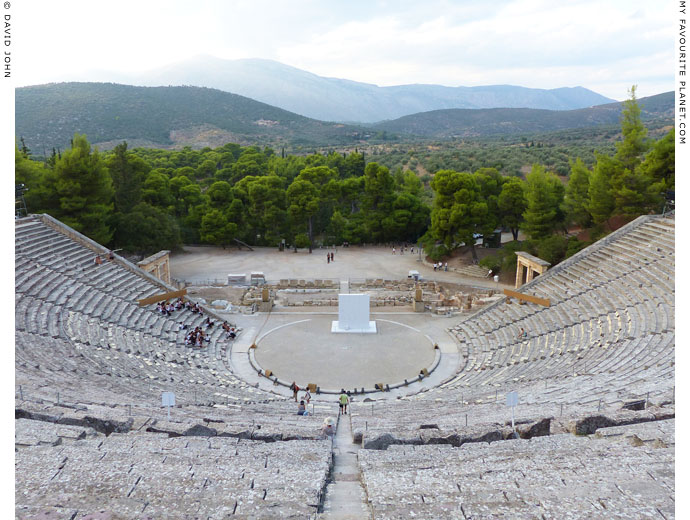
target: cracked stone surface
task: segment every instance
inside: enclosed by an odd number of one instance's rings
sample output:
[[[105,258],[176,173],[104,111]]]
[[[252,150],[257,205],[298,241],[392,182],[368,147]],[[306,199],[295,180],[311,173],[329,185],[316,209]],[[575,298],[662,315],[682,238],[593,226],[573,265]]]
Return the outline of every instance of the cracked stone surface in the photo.
[[[519,440],[464,444],[460,449],[449,446],[390,446],[386,451],[360,450],[359,460],[367,493],[375,518],[505,518],[673,518],[675,504],[674,469],[674,420],[600,429],[595,436],[581,437],[565,434]],[[649,440],[634,449],[617,437],[636,435]],[[649,439],[665,438],[669,446],[655,446]]]
[[[106,438],[84,440],[69,445],[36,447],[16,452],[16,484],[15,505],[17,518],[33,518],[37,515],[56,514],[63,518],[74,513],[81,515],[110,513],[115,518],[188,518],[192,516],[219,518],[228,514],[248,518],[257,514],[283,518],[303,518],[316,513],[330,465],[331,448],[329,441],[292,441],[272,443],[223,438],[167,438],[160,434],[133,433],[129,434],[113,434]]]

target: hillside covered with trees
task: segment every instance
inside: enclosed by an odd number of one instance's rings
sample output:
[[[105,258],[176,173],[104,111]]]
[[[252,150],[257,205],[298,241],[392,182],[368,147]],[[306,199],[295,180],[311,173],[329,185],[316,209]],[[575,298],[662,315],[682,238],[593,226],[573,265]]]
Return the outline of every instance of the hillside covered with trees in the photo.
[[[265,146],[300,154],[330,146],[354,148],[373,144],[393,146],[413,142],[443,141],[444,145],[462,140],[490,137],[494,140],[522,138],[532,134],[603,126],[617,127],[622,107],[621,102],[578,110],[542,110],[526,108],[506,108],[463,110],[442,110],[420,113],[366,127],[332,123],[307,118],[246,97],[208,88],[192,87],[138,87],[109,83],[57,83],[15,89],[15,131],[37,155],[45,155],[54,147],[64,151],[75,133],[87,135],[90,141],[102,150],[109,150],[126,140],[131,147],[180,149],[189,145],[192,149],[215,148],[230,142],[246,145]],[[641,99],[643,121],[670,124],[673,118],[673,92]]]
[[[227,246],[236,238],[253,245],[277,246],[283,239],[289,244],[308,248],[315,244],[421,242],[430,256],[438,260],[464,244],[472,248],[475,234],[491,233],[496,227],[525,232],[530,240],[519,246],[555,263],[585,246],[565,233],[571,225],[590,230],[591,239],[602,235],[613,216],[629,218],[663,208],[665,192],[674,189],[674,130],[655,140],[648,138],[633,89],[622,113],[620,136],[611,153],[595,152],[591,167],[577,157],[569,157],[568,183],[537,162],[525,177],[511,176],[490,164],[470,169],[440,169],[430,172],[427,186],[413,170],[390,169],[360,152],[317,154],[301,156],[278,154],[272,149],[229,143],[217,148],[171,150],[131,148],[124,142],[104,153],[92,147],[85,135],[75,134],[69,148],[41,160],[32,160],[32,152],[22,139],[16,150],[15,181],[27,185],[26,204],[32,213],[47,212],[101,243],[142,255],[162,249],[174,249],[183,243],[204,243]],[[486,262],[496,269],[509,268],[517,241]]]
[[[436,110],[405,116],[395,120],[378,123],[371,126],[376,130],[399,134],[404,134],[430,138],[471,137],[493,135],[508,135],[525,134],[617,124],[624,108],[624,103],[611,103],[581,109],[560,111],[525,108],[459,109]],[[672,122],[674,114],[674,92],[669,92],[640,99],[642,120],[664,119],[667,123]]]
[[[359,142],[372,132],[361,128],[311,119],[238,95],[209,88],[191,87],[139,87],[109,83],[57,83],[15,89],[16,135],[22,136],[29,147],[37,152],[54,147],[64,149],[74,134],[86,134],[93,143],[98,143],[109,149],[124,140],[148,147],[168,148],[182,143],[201,149],[207,143],[237,142],[243,144],[259,142],[276,145],[289,142],[294,145],[346,144]]]

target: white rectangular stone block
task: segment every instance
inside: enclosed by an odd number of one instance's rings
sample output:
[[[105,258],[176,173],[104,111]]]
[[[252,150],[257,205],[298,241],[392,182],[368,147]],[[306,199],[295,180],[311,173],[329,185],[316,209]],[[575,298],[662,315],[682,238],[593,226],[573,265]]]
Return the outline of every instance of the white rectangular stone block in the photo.
[[[331,332],[338,333],[376,333],[376,326],[375,321],[369,321],[370,307],[370,298],[368,294],[339,294],[338,298],[339,316],[339,320],[332,322],[332,328]]]

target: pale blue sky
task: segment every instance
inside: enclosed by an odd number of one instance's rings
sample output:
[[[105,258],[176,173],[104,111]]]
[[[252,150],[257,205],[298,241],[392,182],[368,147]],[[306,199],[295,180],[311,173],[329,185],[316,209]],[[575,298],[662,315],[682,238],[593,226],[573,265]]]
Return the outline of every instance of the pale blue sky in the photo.
[[[383,85],[433,83],[454,86],[509,84],[540,88],[582,85],[614,99],[626,99],[628,87],[637,83],[639,97],[673,90],[674,3],[670,0],[648,1],[577,0],[556,2],[549,0],[461,1],[443,0],[407,1],[272,1],[268,0],[202,1],[125,0],[107,3],[81,0],[16,2],[16,42],[17,86],[54,81],[104,79],[91,70],[135,72],[156,68],[200,54],[208,54],[227,59],[242,58],[270,58],[317,74]]]

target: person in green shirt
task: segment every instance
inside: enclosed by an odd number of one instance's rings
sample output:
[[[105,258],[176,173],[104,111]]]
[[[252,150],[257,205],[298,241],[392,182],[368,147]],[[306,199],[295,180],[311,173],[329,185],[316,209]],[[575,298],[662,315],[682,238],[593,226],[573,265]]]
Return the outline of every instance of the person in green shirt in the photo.
[[[339,401],[340,413],[343,414],[347,414],[347,407],[349,403],[349,398],[344,389],[341,389],[341,393],[339,397]]]

